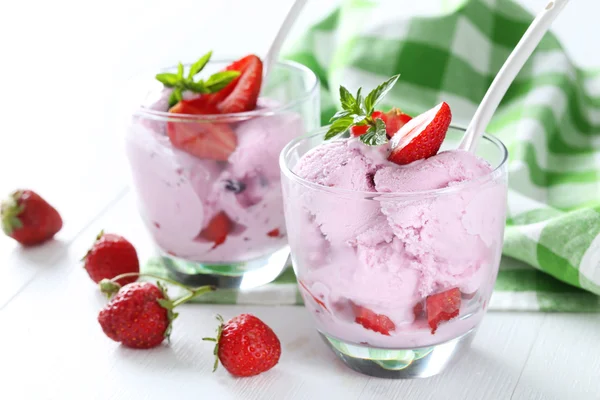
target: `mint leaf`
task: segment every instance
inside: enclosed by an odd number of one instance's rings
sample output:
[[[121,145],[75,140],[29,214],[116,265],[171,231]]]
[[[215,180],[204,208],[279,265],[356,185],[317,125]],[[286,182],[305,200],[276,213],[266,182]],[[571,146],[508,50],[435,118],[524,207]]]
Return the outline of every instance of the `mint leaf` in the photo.
[[[177,87],[178,88],[174,88],[169,98],[169,107],[171,107],[178,103],[178,102],[182,100],[182,92],[181,88]]]
[[[179,80],[177,75],[173,73],[160,73],[155,76],[155,77],[159,82],[163,83],[164,86],[169,87],[173,87],[177,84]]]
[[[330,122],[332,122],[337,119],[351,115],[352,113],[351,111],[343,110],[341,111],[339,111],[334,114],[329,121]]]
[[[209,92],[212,93],[217,92],[224,88],[231,82],[235,79],[241,75],[240,71],[223,71],[214,74],[208,78],[204,84]]]
[[[352,94],[343,86],[340,86],[339,92],[340,94],[340,99],[342,107],[344,110],[353,111],[355,110],[356,106],[357,105],[356,100]]]
[[[188,79],[191,79],[203,69],[206,65],[210,59],[212,55],[212,51],[209,51],[191,66],[188,75]]]
[[[180,61],[178,64],[178,68],[177,77],[181,80],[183,80],[184,67],[182,63]]]
[[[348,130],[353,123],[353,117],[347,116],[338,119],[331,124],[325,136],[325,140],[328,140],[335,137],[335,136]]]
[[[190,80],[188,81],[183,81],[183,85],[184,89],[186,89],[195,93],[210,93],[210,91],[206,88],[205,83],[201,80],[197,82],[195,82]]]
[[[377,118],[375,122],[375,126],[371,125],[367,132],[365,134],[360,136],[360,140],[364,143],[371,146],[375,146],[384,144],[388,142],[386,131],[386,126],[382,119]]]
[[[389,79],[375,88],[374,90],[369,93],[365,99],[364,104],[366,113],[369,115],[373,112],[376,104],[382,99],[383,99],[396,83],[400,76],[399,74],[393,76]]]
[[[359,87],[357,91],[356,98],[357,108],[355,111],[360,114],[367,114],[365,110],[363,110],[363,99],[361,94],[362,88],[363,87]]]

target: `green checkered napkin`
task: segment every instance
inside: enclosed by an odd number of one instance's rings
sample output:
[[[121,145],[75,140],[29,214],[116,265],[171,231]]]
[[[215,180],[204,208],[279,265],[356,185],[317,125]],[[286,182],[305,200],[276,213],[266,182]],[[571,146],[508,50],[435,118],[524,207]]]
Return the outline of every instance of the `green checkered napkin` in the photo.
[[[506,95],[488,130],[503,140],[510,152],[508,217],[506,227],[503,261],[490,306],[494,310],[600,311],[600,223],[600,71],[585,71],[574,66],[554,35],[547,34]],[[366,92],[391,75],[401,72],[401,78],[380,107],[384,109],[396,106],[413,115],[421,113],[443,100],[449,103],[453,112],[455,125],[466,125],[496,74],[534,17],[521,7],[507,0],[453,0],[453,5],[440,4],[440,12],[434,16],[408,17],[406,8],[394,7],[392,1],[351,0],[345,2],[330,15],[310,28],[288,53],[287,58],[300,62],[311,68],[320,78],[322,87],[322,121],[325,125],[337,109],[337,89],[341,83],[352,91],[362,86]],[[203,302],[249,304],[301,304],[293,272],[289,268],[276,282],[251,291],[219,291],[199,300]],[[159,262],[149,262],[148,269],[156,273],[165,273]]]

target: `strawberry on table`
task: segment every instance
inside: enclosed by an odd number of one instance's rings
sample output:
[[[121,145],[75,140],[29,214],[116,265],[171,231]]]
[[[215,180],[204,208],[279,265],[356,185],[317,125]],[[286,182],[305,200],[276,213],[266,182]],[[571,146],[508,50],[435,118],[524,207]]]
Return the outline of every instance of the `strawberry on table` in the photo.
[[[378,314],[367,308],[353,304],[352,306],[355,317],[355,322],[361,325],[365,328],[387,336],[396,329],[394,322],[388,317],[382,314]]]
[[[25,246],[30,246],[40,244],[52,238],[61,230],[63,223],[62,219],[57,210],[53,207],[38,194],[31,190],[16,190],[3,202],[0,209],[0,213],[2,224],[2,228],[5,234]]]
[[[222,316],[217,316],[219,323],[216,338],[204,338],[204,340],[216,342],[214,353],[216,357],[213,372],[217,367],[219,361],[230,374],[239,377],[253,376],[265,372],[272,368],[278,363],[281,353],[281,345],[278,338],[271,328],[258,318],[250,314],[241,314],[224,323]]]
[[[137,252],[133,245],[123,237],[115,234],[107,234],[100,232],[92,246],[83,258],[84,263],[84,267],[92,280],[97,283],[104,279],[111,279],[119,275],[127,273],[138,273],[140,268]],[[129,276],[118,281],[119,285],[124,285],[137,281],[137,276]]]
[[[176,282],[167,279],[161,278],[186,289],[189,293],[175,300],[169,298],[165,287],[159,283],[155,284],[148,282],[133,282],[122,287],[116,282],[122,277],[140,274],[124,274],[112,280],[103,279],[100,284],[102,291],[110,295],[117,292],[105,307],[99,312],[98,319],[104,333],[111,339],[122,344],[127,347],[139,349],[147,349],[155,347],[162,343],[165,338],[169,339],[173,320],[179,315],[174,312],[174,308],[201,294],[214,290],[214,287],[206,286],[195,289],[190,289]]]
[[[414,118],[403,126],[393,137],[390,143],[391,147],[391,151],[388,160],[400,165],[408,164],[419,159],[425,159],[430,157],[436,155],[444,139],[452,118],[451,110],[447,103],[443,102],[435,107]]]
[[[448,321],[458,316],[461,305],[461,291],[457,288],[453,288],[442,292],[428,296],[426,300],[426,310],[428,322],[431,329],[431,333],[434,334],[441,322]]]

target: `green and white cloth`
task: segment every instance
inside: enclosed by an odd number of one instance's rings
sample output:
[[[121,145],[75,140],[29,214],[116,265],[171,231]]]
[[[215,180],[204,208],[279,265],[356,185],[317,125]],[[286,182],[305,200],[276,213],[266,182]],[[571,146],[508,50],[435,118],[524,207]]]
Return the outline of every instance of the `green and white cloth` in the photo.
[[[573,64],[554,35],[548,33],[510,88],[487,130],[505,143],[509,151],[509,196],[503,261],[490,306],[492,310],[562,311],[575,312],[600,311],[600,234],[600,71],[581,70]],[[338,87],[341,83],[352,91],[362,86],[366,92],[393,74],[400,73],[401,77],[380,108],[398,107],[415,116],[444,100],[453,108],[453,125],[466,126],[494,77],[533,19],[532,15],[515,3],[507,0],[457,0],[441,2],[439,14],[406,18],[406,10],[388,1],[349,0],[308,30],[285,56],[311,68],[321,79],[322,121],[324,125],[337,110]],[[275,282],[251,292],[219,291],[199,300],[203,302],[250,304],[301,304],[293,272],[289,270]],[[159,264],[151,262],[149,266],[155,272],[163,272]]]

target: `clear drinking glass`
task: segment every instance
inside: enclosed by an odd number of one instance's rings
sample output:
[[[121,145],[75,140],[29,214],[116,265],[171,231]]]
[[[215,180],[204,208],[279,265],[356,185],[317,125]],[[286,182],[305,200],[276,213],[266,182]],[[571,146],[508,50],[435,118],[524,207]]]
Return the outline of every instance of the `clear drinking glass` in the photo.
[[[394,193],[361,192],[319,185],[301,178],[293,172],[297,162],[307,152],[322,143],[326,127],[312,134],[293,140],[283,150],[280,157],[287,229],[294,268],[305,305],[312,315],[318,331],[326,343],[344,363],[356,371],[373,376],[389,378],[425,377],[439,373],[469,345],[486,310],[497,275],[503,242],[507,189],[506,147],[497,139],[487,134],[481,141],[477,154],[491,165],[492,173],[445,188],[418,192]],[[456,148],[465,130],[451,127],[441,150]],[[445,296],[452,296],[459,315],[444,318],[438,308]],[[382,226],[394,233],[385,239],[377,235]],[[435,315],[442,315],[436,330],[431,327],[429,319],[435,320]]]
[[[310,129],[318,128],[320,115],[317,78],[311,70],[294,62],[280,62],[275,65],[268,81],[263,87],[255,110],[243,113],[202,115],[168,113],[169,90],[153,78],[157,71],[134,78],[130,83],[128,94],[134,110],[127,110],[128,122],[126,137],[126,150],[140,214],[155,243],[164,264],[176,278],[190,284],[211,284],[221,287],[252,287],[267,283],[276,278],[285,266],[289,254],[284,220],[278,156],[285,144]],[[202,72],[207,76],[226,67],[231,61],[211,61]],[[171,135],[177,135],[178,142],[191,143],[187,150],[174,146]],[[224,148],[234,152],[223,157]],[[163,70],[170,72],[178,70],[174,67]]]

